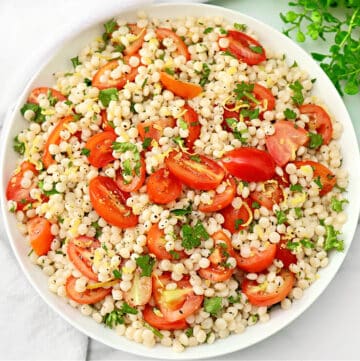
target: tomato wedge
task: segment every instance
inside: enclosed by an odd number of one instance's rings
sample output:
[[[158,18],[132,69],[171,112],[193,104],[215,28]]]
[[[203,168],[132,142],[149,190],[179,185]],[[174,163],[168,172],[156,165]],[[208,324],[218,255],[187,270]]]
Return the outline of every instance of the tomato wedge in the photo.
[[[297,262],[297,258],[287,247],[287,242],[286,240],[282,240],[275,246],[277,247],[276,252],[275,258],[281,260],[284,266],[284,268],[289,269],[290,264],[296,264]]]
[[[259,191],[255,190],[256,191],[251,192],[250,196],[253,201],[258,202],[262,206],[266,207],[267,209],[272,210],[275,204],[280,204],[284,199],[284,195],[283,190],[280,184],[279,178],[277,175],[274,179],[267,181],[263,183],[263,191]]]
[[[136,226],[138,223],[138,216],[133,214],[131,208],[126,206],[126,196],[120,189],[114,180],[108,177],[98,176],[90,180],[89,189],[90,200],[95,210],[105,221],[114,226],[121,228],[128,228]]]
[[[67,279],[65,287],[66,291],[68,297],[74,301],[80,304],[94,304],[103,300],[106,296],[110,294],[112,290],[111,288],[98,288],[84,291],[86,292],[77,292],[75,289],[76,277],[71,276]]]
[[[141,28],[136,25],[131,23],[132,24],[127,24],[132,34],[136,35],[137,36],[135,40],[128,46],[125,48],[124,52],[127,56],[131,56],[136,54],[142,47],[146,33],[146,28]]]
[[[101,126],[104,131],[108,131],[115,132],[114,128],[110,125],[107,116],[107,111],[106,109],[102,109],[100,113],[101,117],[101,122],[102,120]]]
[[[155,32],[157,37],[160,41],[164,40],[166,38],[171,38],[176,46],[177,48],[177,52],[179,55],[183,55],[187,61],[191,59],[191,57],[187,47],[183,40],[174,32],[170,29],[164,28],[157,28]]]
[[[313,171],[313,179],[316,179],[320,181],[321,187],[320,191],[319,192],[320,196],[322,196],[326,194],[332,190],[336,183],[336,176],[325,166],[320,163],[308,160],[304,160],[306,161],[298,161],[294,162],[294,163],[298,169],[299,168],[307,165],[312,167]]]
[[[175,200],[180,197],[182,190],[182,186],[180,181],[170,173],[168,169],[162,168],[150,175],[147,184],[147,192],[149,196],[150,201],[154,203],[161,204],[166,204]]]
[[[253,216],[252,211],[246,202],[244,201],[241,207],[237,209],[230,205],[219,212],[223,215],[224,219],[223,227],[227,229],[232,233],[235,233],[247,227],[251,221]]]
[[[186,112],[183,116],[183,118],[187,125],[187,127],[189,134],[186,139],[185,142],[186,147],[191,151],[192,151],[194,143],[199,137],[201,132],[201,126],[198,119],[198,115],[193,108],[186,104],[183,108]]]
[[[144,310],[142,312],[144,320],[152,326],[160,330],[179,330],[186,329],[188,326],[187,322],[184,319],[173,322],[170,322],[165,319],[162,315],[160,311],[154,312],[154,308],[148,305],[146,305]]]
[[[30,193],[31,189],[35,188],[38,186],[34,181],[29,188],[22,188],[21,183],[25,172],[29,170],[33,172],[34,176],[38,176],[38,172],[33,164],[27,161],[23,161],[20,166],[20,170],[16,173],[12,175],[7,185],[6,196],[7,200],[11,200],[17,203],[16,210],[22,210],[35,201],[35,200],[31,198]]]
[[[142,141],[147,138],[153,139],[157,141],[163,136],[163,132],[165,128],[169,127],[170,128],[174,128],[176,124],[176,123],[175,119],[171,117],[166,117],[168,118],[162,118],[156,121],[149,121],[137,124],[137,128],[139,133],[139,135]]]
[[[332,138],[333,129],[332,124],[330,117],[326,111],[321,107],[317,105],[311,104],[304,104],[299,107],[300,114],[308,114],[310,117],[309,127],[311,130],[315,130],[322,135],[324,145],[328,145]]]
[[[229,43],[227,50],[236,56],[239,60],[248,64],[249,65],[255,65],[260,63],[266,60],[266,54],[265,50],[259,42],[251,37],[241,32],[233,30],[229,30],[227,38]],[[222,50],[226,50],[224,47]]]
[[[271,90],[255,82],[253,90],[253,94],[255,95],[256,99],[260,100],[262,103],[263,112],[268,110],[270,111],[274,109],[275,107],[275,98],[272,93]]]
[[[82,273],[86,277],[94,281],[98,281],[98,277],[96,273],[92,269],[92,261],[91,259],[93,251],[100,246],[100,243],[93,238],[88,237],[84,236],[80,236],[73,240],[68,243],[67,249],[67,253],[70,260],[78,271]]]
[[[284,283],[271,293],[266,292],[266,283],[262,284],[259,284],[255,281],[251,281],[245,278],[242,284],[242,292],[246,294],[250,303],[256,306],[270,306],[275,304],[283,300],[289,294],[293,287],[295,283],[295,276],[290,272],[286,270],[282,270],[280,274],[284,280]]]
[[[296,156],[296,151],[300,146],[305,144],[308,140],[308,136],[306,130],[302,128],[296,126],[293,122],[289,121],[279,121],[274,124],[275,132],[273,135],[266,137],[266,145],[268,150],[270,154],[274,160],[279,166],[283,166],[289,162],[295,160]]]
[[[84,147],[90,151],[90,153],[88,156],[88,160],[91,165],[98,168],[104,167],[115,159],[112,154],[113,150],[112,145],[115,141],[117,137],[115,133],[111,131],[103,131],[105,132],[98,133],[89,138],[89,139]]]
[[[160,81],[164,87],[172,92],[176,95],[182,98],[187,99],[191,99],[199,95],[202,91],[202,87],[196,84],[188,82],[184,82],[176,79],[170,75],[165,72],[160,72]]]
[[[60,132],[65,129],[65,125],[70,122],[74,121],[74,117],[71,115],[61,118],[48,137],[44,147],[44,150],[42,159],[44,167],[47,168],[52,164],[55,162],[55,161],[49,151],[49,147],[52,143],[57,145],[61,142]]]
[[[247,272],[256,272],[254,273],[260,272],[268,268],[272,263],[275,257],[276,251],[276,244],[270,244],[264,249],[266,250],[261,251],[257,249],[251,249],[251,256],[247,258],[243,257],[236,251],[235,256],[237,262],[237,266],[241,269]]]
[[[164,273],[160,276],[153,275],[153,294],[155,301],[164,317],[165,321],[174,322],[185,319],[196,311],[201,307],[203,300],[203,295],[194,295],[193,289],[186,275],[181,281],[175,281],[171,279],[170,273]],[[167,290],[166,285],[170,283],[177,283],[177,288],[173,290]]]
[[[121,169],[117,170],[116,174],[116,178],[115,180],[120,189],[124,192],[133,192],[137,191],[141,188],[145,181],[146,173],[146,167],[145,160],[141,157],[140,161],[140,165],[139,174],[137,175],[133,169],[133,172],[132,179],[130,183],[126,183],[123,178]]]
[[[136,271],[132,281],[132,285],[129,291],[124,293],[124,297],[127,303],[133,307],[146,305],[149,301],[151,297],[152,291],[152,281],[151,277],[144,276],[140,276],[140,272]]]
[[[266,152],[256,148],[246,147],[240,147],[225,153],[222,159],[222,163],[230,174],[240,179],[250,182],[254,181],[255,182],[264,181],[272,178],[275,173],[275,163],[271,156]]]
[[[233,178],[234,177],[228,176],[226,180],[227,185],[223,193],[216,193],[212,199],[210,204],[208,204],[200,203],[198,209],[203,212],[216,212],[230,205],[235,196],[236,192],[236,184]]]
[[[150,253],[154,254],[157,259],[161,260],[165,259],[172,260],[176,260],[188,257],[183,251],[175,251],[171,253],[168,252],[165,247],[166,242],[165,237],[164,231],[159,228],[157,224],[153,224],[149,231],[147,235],[147,247]]]
[[[30,103],[38,104],[38,96],[41,94],[48,96],[50,93],[51,97],[58,99],[56,100],[58,101],[63,101],[67,99],[64,95],[62,95],[59,91],[52,88],[46,87],[40,87],[32,90],[29,96],[27,101]]]
[[[27,226],[29,236],[29,240],[32,248],[38,256],[46,255],[50,251],[52,242],[54,238],[51,232],[51,223],[46,219],[42,217],[38,216],[33,218],[28,221]]]
[[[212,237],[216,243],[213,251],[209,257],[211,264],[207,269],[200,268],[198,272],[201,277],[205,279],[209,280],[213,282],[222,282],[229,279],[235,270],[228,267],[226,262],[227,262],[228,257],[235,257],[235,253],[232,246],[231,241],[226,235],[223,231],[219,231],[212,235]]]
[[[225,173],[221,166],[213,160],[202,155],[197,156],[196,160],[190,158],[192,157],[186,153],[174,151],[166,158],[165,162],[170,172],[174,175],[184,184],[192,188],[202,190],[208,190],[215,189],[220,184],[224,177]]]

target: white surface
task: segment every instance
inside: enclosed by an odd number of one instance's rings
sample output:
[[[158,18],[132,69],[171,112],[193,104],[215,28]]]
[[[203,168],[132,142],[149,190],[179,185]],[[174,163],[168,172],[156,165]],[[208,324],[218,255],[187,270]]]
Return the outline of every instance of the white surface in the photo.
[[[360,294],[359,283],[359,268],[355,255],[359,253],[359,243],[355,241],[350,254],[335,280],[318,302],[299,319],[280,333],[268,340],[249,349],[230,356],[226,359],[237,357],[257,359],[272,358],[319,358],[323,359],[336,358],[350,358],[355,359],[359,357],[359,353],[356,347],[356,337],[359,333],[359,311],[357,311],[356,300]],[[26,59],[22,54],[34,54],[33,49],[38,47],[39,40],[36,31],[46,28],[66,29],[66,25],[60,22],[64,18],[74,26],[73,21],[79,21],[79,17],[76,12],[80,3],[84,5],[85,1],[78,1],[75,8],[72,2],[70,12],[70,2],[64,2],[63,7],[55,10],[53,14],[43,17],[48,12],[41,10],[41,20],[36,21],[39,10],[20,8],[20,16],[16,7],[17,3],[25,7],[25,1],[18,0],[5,4],[0,2],[0,14],[6,14],[6,18],[1,20],[0,24],[5,28],[0,32],[7,35],[0,57],[5,55],[6,59],[2,59],[2,75],[3,84],[24,84],[25,77],[19,77],[18,81],[14,81],[13,74],[8,69],[30,69],[30,65],[23,64]],[[90,352],[90,357],[97,358],[108,358],[137,359],[121,352],[114,352],[108,348],[101,346],[94,349],[94,353]],[[13,45],[12,32],[14,28],[14,18],[17,13],[19,18],[27,14],[29,18],[23,19],[21,27],[15,27],[14,32],[19,32],[24,26],[21,44],[17,52]],[[87,0],[86,13],[92,15],[96,2]],[[45,1],[33,1],[31,6],[46,5]],[[3,96],[0,111],[4,111],[7,103]],[[10,90],[19,89],[15,86],[8,86],[5,95],[8,95]],[[24,349],[31,349],[31,345],[20,342]],[[8,353],[1,353],[2,357],[9,358]],[[51,35],[46,33],[44,37],[48,36],[51,40]],[[347,333],[350,327],[352,334]],[[17,335],[22,334],[17,329]],[[334,293],[329,294],[332,288]]]

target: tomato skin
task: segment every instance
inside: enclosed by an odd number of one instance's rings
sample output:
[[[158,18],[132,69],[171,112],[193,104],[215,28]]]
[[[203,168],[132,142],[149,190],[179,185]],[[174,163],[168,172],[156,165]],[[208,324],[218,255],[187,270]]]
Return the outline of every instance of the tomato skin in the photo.
[[[263,108],[265,104],[265,100],[267,104],[266,107],[267,108],[263,111],[270,111],[274,109],[275,107],[275,98],[272,93],[271,90],[257,83],[254,83],[253,93],[258,100],[262,101]]]
[[[162,118],[157,121],[153,122],[154,121],[149,121],[141,123],[138,124],[137,127],[141,140],[144,141],[144,139],[149,138],[153,139],[157,141],[163,136],[163,133],[164,129],[168,127],[173,128],[175,127],[176,123],[175,119],[171,117],[166,117],[168,118]]]
[[[184,121],[187,123],[189,134],[185,141],[185,144],[187,148],[191,151],[192,151],[194,143],[199,137],[201,132],[201,126],[198,119],[198,115],[193,108],[187,104],[182,108],[187,111],[186,112],[183,116]]]
[[[256,281],[252,281],[245,278],[242,283],[242,292],[245,293],[248,298],[249,302],[253,305],[261,307],[262,306],[270,306],[275,304],[283,300],[289,294],[293,287],[295,283],[295,276],[290,272],[286,270],[282,270],[280,274],[283,277],[284,281],[283,285],[279,287],[275,292],[269,294],[265,291],[259,290],[259,286]]]
[[[265,181],[273,178],[275,171],[275,163],[271,156],[266,152],[256,148],[246,147],[240,147],[225,153],[222,159],[222,163],[230,174],[237,178],[250,182],[255,181],[253,182]]]
[[[275,132],[274,134],[266,137],[266,146],[268,151],[276,163],[277,164],[282,167],[290,161],[295,160],[296,155],[296,151],[300,146],[305,144],[308,140],[308,136],[306,130],[300,127],[296,127],[294,123],[290,121],[279,121],[274,124]]]
[[[115,180],[121,191],[126,192],[133,192],[137,191],[141,188],[145,181],[146,175],[146,166],[145,161],[142,156],[140,159],[140,163],[141,165],[139,171],[139,175],[136,174],[134,170],[133,175],[133,177],[131,182],[127,184],[126,182],[125,184],[122,174],[121,169],[117,170],[116,174],[116,178]]]
[[[101,126],[104,131],[110,131],[115,133],[115,132],[114,128],[110,125],[107,117],[107,113],[106,109],[102,109],[100,113],[102,123]]]
[[[240,60],[250,65],[255,65],[260,63],[266,60],[266,55],[265,50],[259,42],[246,34],[235,30],[229,30],[228,35],[229,45],[227,49],[233,54]],[[250,46],[261,47],[261,53],[257,53],[251,50]],[[223,47],[222,50],[226,50]]]
[[[146,305],[150,300],[152,292],[152,281],[151,277],[144,276],[140,276],[140,272],[136,271],[132,281],[132,285],[130,289],[124,293],[124,299],[129,305],[133,307]]]
[[[165,168],[162,168],[149,176],[147,184],[147,192],[149,196],[150,201],[154,203],[161,204],[166,204],[175,200],[180,197],[182,190],[182,186],[180,181],[175,177]]]
[[[170,75],[165,72],[160,72],[160,81],[164,87],[178,96],[185,99],[191,99],[199,95],[202,91],[202,87],[196,84],[188,82],[184,82],[176,79]]]
[[[320,176],[320,181],[322,185],[322,189],[319,192],[319,196],[323,196],[332,190],[336,183],[336,177],[327,167],[320,163],[308,160],[303,160],[305,161],[295,161],[294,163],[297,168],[299,168],[302,166],[308,165],[312,167],[313,169],[313,180]]]
[[[235,209],[231,204],[219,212],[223,215],[224,219],[223,227],[230,231],[231,233],[235,233],[247,227],[243,225],[247,224],[252,214],[250,214],[251,210],[244,202],[240,208],[239,209]],[[239,220],[243,220],[242,224],[237,224],[238,219]]]
[[[235,253],[235,257],[237,262],[237,267],[247,272],[255,273],[260,272],[268,268],[272,263],[275,257],[276,251],[276,244],[269,244],[264,251],[260,251],[256,249],[250,249],[253,255],[247,258],[242,257],[238,252]]]
[[[145,308],[142,313],[143,315],[144,320],[152,326],[160,330],[179,330],[186,329],[188,326],[187,322],[184,319],[173,322],[171,322],[167,321],[164,317],[161,317],[155,314],[152,307],[146,304]]]
[[[321,134],[323,138],[323,144],[328,145],[332,138],[333,129],[332,122],[327,112],[321,107],[317,105],[311,104],[304,104],[299,107],[300,114],[306,114],[310,115],[312,119],[310,120],[309,124],[310,129],[316,129],[317,133]]]
[[[198,208],[201,212],[216,212],[229,206],[234,198],[236,193],[236,184],[233,178],[234,177],[228,176],[227,178],[227,182],[228,184],[224,192],[220,194],[216,193],[212,200],[212,204],[208,204],[200,203],[200,204]]]
[[[177,48],[177,52],[179,55],[183,55],[187,61],[191,59],[191,57],[187,47],[183,40],[174,32],[172,30],[165,28],[158,28],[155,30],[157,38],[161,41],[166,38],[171,38],[176,46]]]
[[[184,184],[191,188],[202,190],[208,190],[215,189],[220,184],[224,177],[225,173],[221,166],[213,160],[202,155],[199,155],[200,162],[191,159],[189,155],[183,152],[179,152],[173,151],[165,160],[166,165],[172,174],[180,180]]]
[[[287,245],[287,241],[286,240],[282,240],[275,246],[277,247],[276,252],[275,258],[281,260],[283,264],[285,269],[289,269],[290,264],[296,264],[297,262],[297,257],[285,246]]]
[[[96,212],[110,224],[122,228],[130,228],[136,226],[138,223],[138,216],[133,214],[131,208],[126,206],[126,195],[122,192],[113,179],[102,176],[98,176],[90,180],[89,189],[90,200]]]
[[[37,186],[35,182],[28,188],[21,188],[21,182],[24,176],[24,173],[29,170],[33,172],[34,176],[38,176],[38,172],[33,164],[27,161],[21,163],[19,172],[12,175],[7,185],[6,192],[6,196],[7,200],[11,200],[17,203],[16,210],[22,210],[31,203],[35,201],[30,195],[30,191]]]
[[[100,246],[99,242],[98,242],[93,238],[82,236],[75,239],[76,240],[71,240],[68,244],[67,249],[67,253],[70,260],[78,271],[82,273],[86,277],[94,281],[98,281],[98,277],[96,273],[92,269],[91,263],[85,258],[86,251],[90,251]],[[87,241],[90,245],[84,245]],[[83,243],[83,246],[80,246],[81,243]]]
[[[27,224],[27,228],[28,230],[30,243],[32,248],[38,256],[46,255],[50,251],[52,242],[54,238],[51,232],[51,223],[46,219],[42,217],[38,216],[29,220]]]
[[[47,96],[49,91],[50,91],[52,97],[56,98],[59,101],[65,101],[67,98],[59,92],[59,91],[52,88],[46,87],[40,87],[38,88],[34,88],[31,92],[27,100],[30,103],[38,104],[38,96],[41,94],[43,94]]]
[[[81,293],[77,292],[75,289],[76,277],[71,276],[67,279],[65,287],[67,296],[74,301],[80,304],[94,304],[103,300],[106,296],[110,294],[112,290],[111,288],[106,289],[104,288],[91,289]]]
[[[124,53],[129,57],[135,55],[142,47],[146,33],[146,28],[140,28],[135,24],[129,23],[131,24],[127,24],[130,30],[133,34],[138,36],[139,37],[128,46],[125,48]]]
[[[42,159],[44,167],[47,168],[52,164],[55,162],[55,161],[49,151],[49,147],[52,143],[53,144],[59,145],[61,139],[60,134],[61,131],[65,129],[65,125],[70,122],[74,121],[74,117],[71,115],[62,118],[61,118],[48,137],[44,147],[44,151],[43,154]]]
[[[86,149],[90,150],[90,154],[88,156],[88,160],[91,165],[98,168],[102,168],[111,162],[115,159],[112,154],[113,150],[112,145],[115,141],[117,137],[115,133],[111,131],[103,131],[105,132],[98,133],[89,138],[85,146]]]

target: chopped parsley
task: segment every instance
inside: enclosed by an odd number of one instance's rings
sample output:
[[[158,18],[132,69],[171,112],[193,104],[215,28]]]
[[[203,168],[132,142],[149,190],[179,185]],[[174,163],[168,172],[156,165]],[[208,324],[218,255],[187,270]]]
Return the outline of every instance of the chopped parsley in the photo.
[[[322,135],[317,133],[313,133],[309,132],[308,135],[309,139],[310,137],[309,148],[314,149],[319,148],[323,143],[323,139]]]
[[[332,210],[338,213],[343,211],[343,204],[348,203],[349,203],[348,200],[344,199],[342,200],[338,200],[334,197],[331,198],[331,203],[330,203]]]
[[[190,159],[198,163],[201,163],[201,157],[197,154],[193,155],[192,156],[191,154]]]
[[[234,92],[236,94],[236,98],[237,100],[250,101],[256,103],[254,104],[259,104],[260,102],[255,97],[252,93],[253,93],[254,88],[254,84],[246,83],[243,80],[241,83],[237,83]]]
[[[260,46],[249,46],[249,49],[255,53],[259,54],[263,54],[263,48]]]
[[[253,200],[251,207],[254,209],[259,209],[260,208],[260,204],[258,202],[254,201]]]
[[[90,154],[90,150],[86,148],[82,148],[81,153],[81,155],[84,155],[88,157]]]
[[[176,73],[175,72],[173,69],[169,68],[165,68],[164,71],[168,74],[172,76]]]
[[[126,303],[123,303],[121,308],[120,309],[116,309],[109,313],[104,316],[103,321],[103,322],[107,327],[112,328],[116,326],[116,325],[123,324],[125,323],[124,316],[127,314],[137,314],[138,310],[135,308],[133,308]]]
[[[204,30],[204,34],[208,34],[212,32],[213,32],[214,28],[213,27],[209,27]]]
[[[147,138],[144,138],[142,145],[143,149],[145,150],[149,148],[151,144],[152,140],[153,139],[149,137],[145,137]]]
[[[304,100],[304,97],[302,91],[303,87],[301,83],[297,80],[296,82],[290,85],[289,86],[290,89],[293,90],[293,96],[291,97],[293,101],[296,105],[300,105],[303,104]]]
[[[95,221],[91,223],[91,225],[95,230],[95,238],[96,238],[100,237],[102,233],[102,229],[98,222],[99,221]]]
[[[326,232],[326,236],[324,245],[324,249],[327,251],[334,249],[338,251],[343,251],[344,249],[344,244],[343,240],[340,240],[336,237],[341,234],[338,230],[337,232],[332,225],[325,225]]]
[[[122,274],[120,270],[116,269],[115,270],[114,268],[113,273],[115,279],[120,279],[122,276]]]
[[[183,225],[181,229],[182,235],[182,246],[187,250],[198,247],[201,243],[201,241],[205,241],[209,239],[209,235],[206,230],[202,223],[199,220],[194,227],[191,227],[191,226],[187,224]]]
[[[132,168],[130,159],[126,159],[122,164],[122,168],[123,170],[122,174],[126,176],[128,176],[132,175]]]
[[[294,207],[295,214],[297,218],[301,218],[303,214],[301,208],[297,207],[295,209]]]
[[[176,144],[182,149],[185,147],[184,143],[184,139],[179,136],[175,136],[177,137],[172,138],[173,142]]]
[[[90,79],[86,78],[85,77],[84,82],[87,86],[91,86],[92,85],[92,81]]]
[[[78,56],[70,59],[74,68],[75,70],[77,66],[82,64],[79,60]]]
[[[245,31],[247,29],[247,25],[246,24],[234,23],[234,29],[238,30],[239,31]]]
[[[290,187],[290,191],[297,192],[302,192],[303,188],[300,184],[292,184]]]
[[[180,258],[180,254],[177,252],[173,250],[170,250],[169,252],[172,257],[172,259],[177,260],[181,259]]]
[[[26,111],[29,110],[33,111],[35,114],[32,120],[33,121],[37,123],[42,123],[45,121],[45,117],[42,113],[42,108],[37,104],[29,103],[25,103],[21,109],[20,110],[21,114],[24,116]]]
[[[239,303],[241,300],[241,294],[237,294],[236,296],[230,296],[228,297],[228,301],[230,304]]]
[[[13,148],[18,154],[23,155],[24,155],[25,151],[25,143],[19,141],[18,136],[16,136],[13,140]]]
[[[110,101],[115,100],[113,101],[119,100],[118,94],[118,90],[115,88],[107,88],[109,89],[100,90],[99,95],[99,99],[104,107],[108,107],[110,102]]]
[[[112,32],[116,30],[117,26],[117,24],[114,18],[111,19],[104,24],[105,31],[107,34],[111,34]]]
[[[288,108],[284,111],[284,115],[286,119],[296,119],[297,116],[295,112],[292,110]]]
[[[179,127],[184,130],[188,129],[188,125],[187,122],[182,118],[180,118],[178,119],[179,123]]]
[[[222,298],[220,297],[214,297],[210,298],[205,298],[204,303],[204,310],[212,315],[215,315],[221,310],[222,306]]]
[[[143,82],[141,86],[141,89],[144,89],[145,85],[147,84],[148,78],[149,77],[146,77]]]
[[[141,162],[140,152],[135,144],[128,142],[114,142],[112,146],[114,150],[119,152],[124,153],[127,151],[129,151],[133,153],[133,158],[135,162],[135,166],[134,168],[136,176],[140,174]]]
[[[41,179],[38,183],[38,185],[40,189],[43,193],[44,195],[49,196],[55,194],[59,194],[59,193],[56,189],[54,184],[52,189],[48,191],[44,190],[44,181],[42,180]]]
[[[287,249],[291,250],[292,251],[296,250],[300,245],[300,244],[301,243],[297,242],[288,241],[286,245]]]
[[[192,212],[192,206],[190,203],[189,206],[183,209],[176,209],[170,210],[170,214],[171,213],[177,216],[186,216],[191,214]]]
[[[313,248],[315,247],[314,243],[309,240],[308,238],[303,238],[305,239],[300,240],[300,243],[306,248]]]
[[[232,53],[228,50],[224,51],[221,53],[223,55],[232,57],[236,59],[237,57]]]
[[[276,211],[275,214],[276,212],[277,222],[278,224],[282,224],[287,221],[287,216],[286,218],[285,212],[280,210],[281,211]]]
[[[240,227],[243,223],[244,225],[244,220],[242,219],[236,219],[235,222],[235,230],[239,230]]]
[[[227,30],[226,30],[223,28],[219,28],[219,30],[220,34],[225,35],[229,34],[228,33]]]
[[[193,328],[189,328],[185,330],[185,333],[187,337],[189,337],[193,336]]]
[[[316,177],[313,181],[316,183],[321,190],[323,187],[323,185],[322,185],[320,176]]]
[[[122,53],[125,49],[125,46],[122,44],[118,44],[120,45],[116,45],[114,48],[114,52],[118,52]]]
[[[48,90],[47,95],[47,97],[49,101],[50,106],[55,106],[55,105],[58,101],[58,99],[56,97],[52,96],[52,91],[50,90]]]
[[[259,108],[254,108],[256,109],[242,109],[240,112],[241,115],[245,118],[249,118],[250,120],[259,118],[260,110]]]
[[[149,324],[145,322],[144,323],[144,327],[145,327],[153,332],[153,334],[161,339],[165,336],[160,332],[160,331]]]
[[[150,277],[155,263],[155,259],[148,254],[144,255],[137,258],[136,259],[136,263],[141,269],[141,276]]]
[[[202,71],[198,72],[197,72],[200,76],[200,78],[199,85],[203,87],[209,82],[209,76],[211,71],[209,65],[205,63],[203,63],[202,66]]]

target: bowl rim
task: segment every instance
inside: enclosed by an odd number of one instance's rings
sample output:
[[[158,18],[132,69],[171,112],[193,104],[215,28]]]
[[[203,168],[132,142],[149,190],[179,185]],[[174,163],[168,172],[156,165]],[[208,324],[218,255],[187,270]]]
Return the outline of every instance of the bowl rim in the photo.
[[[266,339],[284,328],[291,323],[316,301],[336,275],[346,256],[353,240],[356,228],[356,224],[349,232],[350,237],[347,241],[345,250],[340,260],[330,275],[326,282],[322,283],[313,297],[292,314],[288,316],[287,320],[273,330],[253,339],[245,345],[239,346],[231,342],[226,349],[216,348],[210,354],[207,350],[210,345],[205,344],[194,348],[202,352],[189,354],[185,352],[181,354],[170,353],[166,355],[148,349],[138,348],[125,349],[123,345],[116,345],[102,337],[97,332],[87,329],[58,307],[50,298],[48,292],[43,292],[38,286],[32,274],[26,270],[25,263],[17,250],[11,235],[9,220],[10,215],[6,206],[5,183],[1,182],[0,186],[1,210],[5,230],[10,244],[15,257],[27,279],[46,304],[54,311],[74,327],[86,335],[110,347],[140,356],[162,359],[200,359],[219,356],[242,350]],[[72,39],[109,19],[109,16],[102,15],[84,26],[78,26],[75,32],[69,32],[48,46],[48,51],[42,53],[44,60],[39,62],[38,70],[30,77],[12,109],[6,116],[1,136],[2,141],[0,147],[0,168],[3,179],[4,177],[5,155],[11,131],[11,126],[22,103],[31,88],[33,83],[55,56],[63,50],[63,44],[67,44]],[[305,58],[325,76],[328,84],[337,95],[337,101],[342,107],[351,127],[350,132],[354,134],[355,142],[357,149],[357,155],[358,171],[360,167],[359,147],[352,122],[342,99],[324,72],[304,49],[276,29],[251,16],[242,13],[238,11],[215,5],[199,3],[178,2],[144,4],[145,12],[153,9],[183,6],[195,8],[218,10],[224,18],[240,17],[245,21],[260,25],[264,29],[276,34],[280,41],[291,41],[297,48],[296,57],[300,54]],[[115,17],[138,10],[140,3],[117,11]],[[355,214],[351,219],[358,219],[360,211],[360,203]],[[169,18],[177,17],[169,14]]]

